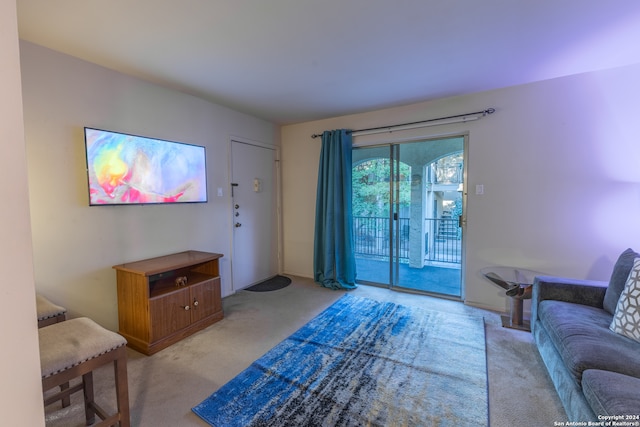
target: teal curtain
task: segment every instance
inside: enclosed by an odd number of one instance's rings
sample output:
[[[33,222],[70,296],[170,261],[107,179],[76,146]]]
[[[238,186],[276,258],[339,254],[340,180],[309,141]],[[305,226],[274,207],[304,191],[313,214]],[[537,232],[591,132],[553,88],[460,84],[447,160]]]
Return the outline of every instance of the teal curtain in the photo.
[[[314,280],[325,287],[333,289],[355,289],[356,269],[354,251],[353,220],[352,215],[352,141],[350,133],[346,129],[323,132],[318,178],[315,225],[314,256]]]

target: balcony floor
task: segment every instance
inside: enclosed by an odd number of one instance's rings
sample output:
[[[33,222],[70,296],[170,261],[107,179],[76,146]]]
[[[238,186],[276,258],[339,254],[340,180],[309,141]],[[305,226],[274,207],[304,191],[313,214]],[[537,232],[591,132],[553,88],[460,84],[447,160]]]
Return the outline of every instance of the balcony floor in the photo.
[[[398,288],[457,297],[461,297],[461,272],[459,264],[451,264],[451,267],[435,265],[426,266],[420,269],[416,268],[411,268],[406,264],[401,263],[399,269],[399,281]],[[383,285],[388,285],[389,269],[389,262],[387,261],[361,257],[356,256],[357,276],[357,280],[376,283]],[[380,283],[385,280],[388,283]]]

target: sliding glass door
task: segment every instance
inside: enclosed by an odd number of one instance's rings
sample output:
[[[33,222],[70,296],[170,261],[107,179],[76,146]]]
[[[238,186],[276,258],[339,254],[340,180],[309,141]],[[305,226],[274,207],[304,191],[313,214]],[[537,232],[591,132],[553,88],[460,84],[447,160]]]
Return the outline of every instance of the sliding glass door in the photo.
[[[464,136],[460,137],[353,149],[353,202],[357,276],[359,282],[461,298],[462,229],[460,225],[463,214]]]
[[[391,285],[393,250],[391,237],[393,224],[392,217],[392,190],[391,146],[383,146],[368,148],[358,148],[353,150],[353,169],[352,174],[354,227],[357,276],[358,281],[387,285]]]

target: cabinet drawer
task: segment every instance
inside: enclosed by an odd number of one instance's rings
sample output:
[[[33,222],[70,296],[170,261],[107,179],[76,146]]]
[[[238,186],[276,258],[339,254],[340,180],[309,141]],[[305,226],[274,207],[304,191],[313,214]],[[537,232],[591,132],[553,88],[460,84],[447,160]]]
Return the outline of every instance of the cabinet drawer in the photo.
[[[188,326],[191,320],[191,309],[189,289],[183,289],[183,290],[166,295],[161,298],[157,298],[149,300],[150,322],[151,326],[150,337],[150,341],[153,342],[172,334]]]
[[[191,310],[191,319],[193,323],[206,318],[222,310],[221,301],[220,278],[216,277],[190,287],[191,293],[191,301],[193,306],[193,310]]]

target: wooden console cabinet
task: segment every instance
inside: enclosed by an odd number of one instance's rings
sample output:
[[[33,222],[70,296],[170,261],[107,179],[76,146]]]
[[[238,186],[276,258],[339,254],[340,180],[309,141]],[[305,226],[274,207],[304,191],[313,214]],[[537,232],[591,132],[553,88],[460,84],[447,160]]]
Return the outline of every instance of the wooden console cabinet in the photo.
[[[117,273],[117,282],[119,333],[126,338],[130,347],[145,354],[150,355],[222,319],[223,315],[218,261],[223,255],[219,254],[195,251],[187,251],[165,256],[113,266]]]

